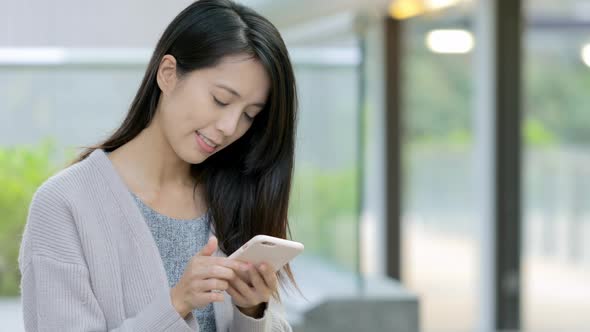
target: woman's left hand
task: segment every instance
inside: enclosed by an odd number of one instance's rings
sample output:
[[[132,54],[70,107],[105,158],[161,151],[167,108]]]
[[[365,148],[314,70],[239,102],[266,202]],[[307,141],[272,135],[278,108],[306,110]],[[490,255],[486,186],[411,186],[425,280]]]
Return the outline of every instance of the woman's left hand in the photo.
[[[264,311],[272,295],[277,289],[278,282],[276,274],[268,264],[264,263],[257,266],[248,263],[248,269],[247,273],[251,284],[249,285],[247,281],[238,276],[229,281],[229,286],[226,291],[232,298],[234,303],[243,314],[256,318],[260,318],[264,315]]]

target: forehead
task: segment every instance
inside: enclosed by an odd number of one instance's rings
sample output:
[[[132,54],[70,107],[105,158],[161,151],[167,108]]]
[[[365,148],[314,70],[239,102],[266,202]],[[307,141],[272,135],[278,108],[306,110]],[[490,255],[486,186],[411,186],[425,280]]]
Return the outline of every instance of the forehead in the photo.
[[[225,85],[238,92],[242,99],[255,103],[265,101],[268,95],[270,88],[270,79],[266,70],[259,60],[247,55],[234,55],[223,57],[216,66],[207,68],[200,70],[195,73],[200,79],[204,79],[210,86],[220,85]]]

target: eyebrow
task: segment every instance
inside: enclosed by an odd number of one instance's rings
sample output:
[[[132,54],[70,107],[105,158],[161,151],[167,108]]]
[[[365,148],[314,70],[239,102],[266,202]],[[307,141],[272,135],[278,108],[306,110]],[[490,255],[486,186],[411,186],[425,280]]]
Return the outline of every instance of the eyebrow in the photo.
[[[241,95],[235,90],[230,87],[227,86],[222,84],[216,84],[215,86],[226,90],[232,94],[240,98],[241,98]],[[253,106],[258,106],[256,107],[264,108],[265,104],[263,103],[254,103]]]

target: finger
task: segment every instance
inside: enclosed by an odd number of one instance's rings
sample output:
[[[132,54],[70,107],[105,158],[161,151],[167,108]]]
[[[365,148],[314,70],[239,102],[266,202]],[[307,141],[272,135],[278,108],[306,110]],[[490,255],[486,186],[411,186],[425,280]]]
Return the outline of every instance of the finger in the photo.
[[[266,284],[271,291],[274,292],[276,291],[278,284],[277,276],[276,274],[270,266],[270,265],[264,263],[259,266],[259,270]]]
[[[255,297],[254,294],[253,290],[251,288],[246,282],[239,278],[233,279],[235,280],[230,281],[230,287],[232,287],[236,289],[244,298],[248,299],[252,299]]]
[[[235,271],[235,272],[242,271],[247,271],[248,269],[248,264],[244,262],[238,260],[232,259],[230,259],[226,257],[216,257],[213,256],[205,258],[208,260],[208,264],[213,264],[223,266],[231,269]]]
[[[234,300],[235,302],[242,303],[246,302],[246,301],[242,295],[236,289],[230,285],[226,291]]]
[[[193,283],[193,289],[195,289],[200,292],[209,292],[215,290],[220,290],[224,291],[229,287],[229,283],[227,281],[218,279],[208,279],[204,280],[198,280]]]
[[[214,278],[228,280],[234,279],[237,276],[233,269],[224,266],[218,265],[201,265],[197,267],[196,275],[198,279],[205,279]]]
[[[217,248],[217,243],[218,245],[217,239],[215,236],[211,236],[213,237],[210,237],[208,242],[197,254],[197,256],[210,256],[214,253]]]
[[[213,302],[223,302],[224,300],[224,294],[222,293],[211,292],[207,292],[205,293],[200,293],[195,296],[197,301],[201,303],[205,303],[207,304]]]
[[[253,268],[249,270],[249,271],[250,280],[257,294],[262,296],[265,297],[269,291],[267,286],[259,272],[257,268],[253,267]]]
[[[250,284],[249,275],[247,271],[240,271],[236,273],[236,277],[242,280],[247,284]]]

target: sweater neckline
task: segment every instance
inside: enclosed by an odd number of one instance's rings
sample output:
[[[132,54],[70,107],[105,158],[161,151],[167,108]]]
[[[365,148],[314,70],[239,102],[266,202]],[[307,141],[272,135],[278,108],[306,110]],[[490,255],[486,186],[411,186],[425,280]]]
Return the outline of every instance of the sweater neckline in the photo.
[[[196,217],[190,218],[175,218],[161,213],[157,211],[148,204],[130,189],[116,170],[112,162],[108,157],[109,152],[99,149],[103,152],[104,156],[107,160],[111,167],[117,174],[120,181],[135,201],[139,202],[142,207],[145,208],[151,212],[156,214],[168,220],[176,222],[200,222],[207,219],[210,213],[209,209],[203,214]]]
[[[129,191],[130,193],[139,204],[144,208],[153,213],[170,221],[182,223],[193,222],[202,222],[202,221],[207,219],[208,213],[208,211],[201,215],[193,218],[187,218],[189,219],[181,218],[175,218],[161,213],[152,208],[152,207],[143,201],[138,195],[131,191]]]
[[[142,247],[149,261],[153,262],[157,262],[158,277],[161,281],[161,285],[168,285],[167,276],[165,271],[164,264],[159,253],[155,240],[143,215],[123,180],[102,148],[94,150],[87,158],[90,163],[101,173],[105,180],[106,184],[111,190],[115,204],[120,208],[122,220],[128,223],[131,240],[135,241],[138,245]]]
[[[130,192],[103,149],[97,148],[87,158],[89,166],[101,173],[113,196],[115,203],[121,210],[121,218],[129,224],[129,231],[131,238],[143,251],[145,260],[142,264],[148,264],[153,265],[159,285],[169,291],[168,279],[164,265],[154,238],[144,217]],[[225,314],[223,309],[223,303],[215,302],[214,304],[216,321],[220,322],[223,321]],[[218,249],[213,254],[213,256],[224,256],[226,255]],[[210,225],[210,235],[214,234],[215,230],[213,222]]]

